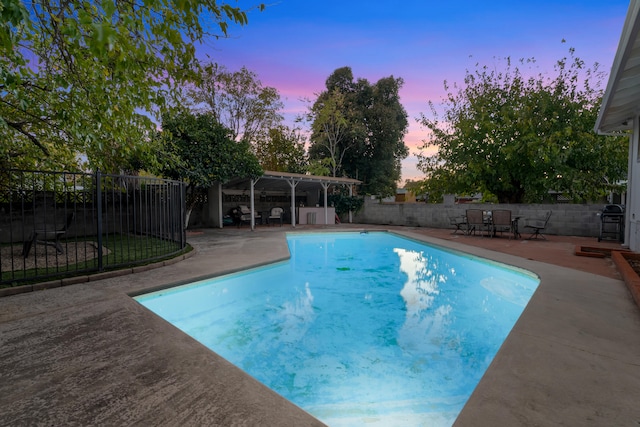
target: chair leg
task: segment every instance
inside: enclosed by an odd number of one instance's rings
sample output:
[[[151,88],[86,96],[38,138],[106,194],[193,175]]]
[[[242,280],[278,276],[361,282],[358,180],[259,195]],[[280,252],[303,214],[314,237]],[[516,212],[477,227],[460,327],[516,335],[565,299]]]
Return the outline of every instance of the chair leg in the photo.
[[[31,249],[34,245],[36,241],[37,237],[37,234],[33,233],[32,233],[27,240],[24,241],[23,246],[22,254],[25,259],[27,258],[29,254]]]
[[[53,245],[56,249],[58,253],[59,254],[63,254],[64,252],[63,248],[58,239],[56,239]]]
[[[534,233],[526,240],[538,239],[539,238],[543,240],[546,240],[546,238],[541,232],[540,234],[540,229],[535,229]]]

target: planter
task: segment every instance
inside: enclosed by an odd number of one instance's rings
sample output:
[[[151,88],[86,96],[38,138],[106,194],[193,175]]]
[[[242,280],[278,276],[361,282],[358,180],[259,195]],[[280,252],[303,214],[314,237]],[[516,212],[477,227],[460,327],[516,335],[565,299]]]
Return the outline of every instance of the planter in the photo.
[[[640,307],[640,276],[637,271],[640,271],[640,254],[638,253],[617,251],[612,251],[611,256],[613,261],[621,275],[623,280],[631,293],[637,305]]]
[[[575,255],[579,256],[588,257],[600,258],[611,257],[612,251],[626,252],[630,252],[629,250],[617,249],[577,245],[575,248]]]

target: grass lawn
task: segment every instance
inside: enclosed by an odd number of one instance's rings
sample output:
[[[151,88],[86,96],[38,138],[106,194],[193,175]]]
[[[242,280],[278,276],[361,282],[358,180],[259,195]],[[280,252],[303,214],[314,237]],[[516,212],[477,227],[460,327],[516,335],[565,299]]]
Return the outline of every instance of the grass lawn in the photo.
[[[54,247],[40,244],[36,246],[30,256],[26,260],[22,255],[22,244],[10,246],[5,244],[1,249],[2,270],[0,274],[0,287],[9,287],[30,284],[99,271],[98,250],[98,244],[95,240],[74,240],[60,241],[65,250],[63,254],[58,254]],[[109,270],[147,264],[172,257],[178,254],[189,251],[190,246],[181,251],[179,242],[148,236],[140,236],[116,234],[102,236],[103,253],[102,262],[102,270]]]

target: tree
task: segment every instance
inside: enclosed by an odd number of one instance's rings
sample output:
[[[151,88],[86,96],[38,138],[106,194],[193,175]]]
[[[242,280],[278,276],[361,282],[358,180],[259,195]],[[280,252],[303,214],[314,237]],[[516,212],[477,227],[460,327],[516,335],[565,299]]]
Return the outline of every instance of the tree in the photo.
[[[37,148],[38,158],[61,154],[67,158],[77,158],[78,153],[86,156],[89,166],[117,172],[122,161],[128,161],[132,154],[148,143],[155,129],[154,119],[159,120],[176,88],[188,80],[196,80],[200,69],[193,44],[211,36],[216,37],[225,36],[230,23],[247,24],[247,14],[238,8],[211,0],[147,0],[143,2],[126,2],[114,0],[90,1],[71,0],[64,2],[53,0],[33,2],[5,0],[0,9],[0,139],[4,142],[0,153],[9,164],[15,155],[34,155],[33,147]]]
[[[391,76],[381,79],[372,86],[365,80],[360,80],[356,107],[361,112],[365,129],[364,137],[357,140],[355,149],[348,152],[345,161],[345,168],[349,175],[363,181],[362,192],[384,196],[393,196],[401,177],[401,160],[407,157],[409,151],[404,143],[404,138],[408,125],[407,114],[399,99],[399,91],[404,81]]]
[[[348,138],[348,134],[355,127],[355,123],[349,121],[345,99],[345,95],[335,89],[320,98],[320,96],[312,108],[311,113],[313,118],[312,129],[312,145],[310,151],[311,155],[317,158],[327,157],[331,175],[335,178],[342,169],[342,165],[343,159],[346,153],[354,144],[353,138]]]
[[[216,120],[231,130],[233,139],[238,141],[245,140],[249,142],[257,149],[260,141],[264,141],[268,134],[270,129],[278,127],[283,120],[279,112],[284,106],[277,89],[270,87],[264,87],[256,74],[243,67],[240,71],[232,72],[217,64],[209,64],[204,67],[202,79],[187,90],[187,95],[200,111],[212,114]]]
[[[182,112],[165,116],[162,125],[162,130],[157,137],[164,145],[164,160],[158,172],[165,177],[178,180],[184,180],[187,184],[187,225],[190,212],[201,200],[207,189],[217,182],[224,182],[237,176],[257,178],[262,175],[262,171],[255,156],[251,153],[249,144],[245,141],[235,142],[231,137],[233,133],[207,114],[195,115],[190,113]]]
[[[555,76],[550,78],[540,74],[528,77],[508,59],[504,71],[492,70],[485,66],[479,67],[473,72],[467,71],[462,88],[444,86],[448,93],[444,106],[445,111],[442,121],[431,102],[431,117],[421,116],[420,121],[431,133],[423,148],[434,146],[439,150],[432,157],[420,156],[419,168],[426,174],[428,192],[440,194],[444,192],[462,194],[483,193],[487,197],[495,196],[501,203],[538,202],[544,200],[550,191],[560,192],[577,201],[595,200],[612,189],[610,184],[626,178],[627,138],[609,139],[595,134],[593,129],[602,96],[601,83],[603,78],[596,63],[593,68],[585,69],[584,64],[570,48],[570,57],[559,60],[555,67]],[[521,66],[535,62],[520,60]]]
[[[307,165],[305,149],[305,140],[303,135],[296,129],[291,129],[283,125],[269,130],[267,141],[259,144],[256,148],[256,154],[263,169],[268,170],[295,173],[305,173],[307,169]]]
[[[425,180],[414,180],[406,179],[403,187],[408,191],[409,191],[413,194],[418,198],[426,195],[427,197],[426,201],[430,200],[426,194],[425,184]]]
[[[365,78],[354,81],[352,71],[348,66],[336,70],[326,81],[326,90],[320,94],[310,110],[309,118],[312,122],[311,146],[309,150],[310,160],[330,159],[333,176],[343,174],[363,181],[363,192],[371,194],[394,195],[400,175],[400,161],[409,154],[403,140],[408,125],[406,112],[400,102],[398,93],[403,83],[402,79],[396,79],[392,76],[381,79],[372,86]]]

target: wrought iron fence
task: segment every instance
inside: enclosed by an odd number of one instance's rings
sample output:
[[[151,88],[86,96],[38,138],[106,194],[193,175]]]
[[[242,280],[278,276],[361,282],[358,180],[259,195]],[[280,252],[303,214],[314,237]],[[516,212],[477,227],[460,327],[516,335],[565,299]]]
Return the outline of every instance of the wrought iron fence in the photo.
[[[90,173],[54,172],[7,170],[0,172],[0,286],[9,286],[143,264],[169,257],[186,248],[184,192],[184,183],[156,178]]]

